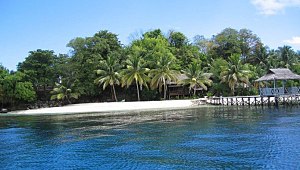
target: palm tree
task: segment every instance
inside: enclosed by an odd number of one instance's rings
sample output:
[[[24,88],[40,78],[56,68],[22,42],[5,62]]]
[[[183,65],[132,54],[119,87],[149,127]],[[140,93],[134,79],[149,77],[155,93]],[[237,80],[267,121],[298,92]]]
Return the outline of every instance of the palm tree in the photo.
[[[156,64],[156,68],[152,70],[151,69],[150,76],[152,79],[150,83],[151,88],[154,89],[158,87],[159,87],[159,91],[161,92],[163,86],[164,88],[164,99],[166,99],[167,86],[167,82],[173,81],[177,81],[179,73],[178,71],[172,69],[173,65],[173,60],[171,56],[167,55],[166,55],[158,58],[158,60]]]
[[[197,87],[201,87],[205,90],[207,90],[207,85],[210,86],[212,82],[213,81],[209,78],[213,75],[210,73],[204,73],[201,69],[201,68],[200,64],[195,61],[188,65],[188,66],[183,72],[187,77],[179,82],[184,85],[189,85],[189,87],[190,91],[193,87],[194,89],[194,96],[196,92],[195,88]]]
[[[149,81],[149,77],[145,74],[149,71],[149,69],[144,67],[142,58],[138,55],[132,55],[131,57],[130,55],[127,61],[126,60],[127,68],[122,71],[122,84],[123,86],[127,85],[128,88],[135,80],[135,85],[136,85],[138,101],[140,101],[140,94],[139,92],[143,85],[144,86],[147,88],[148,88],[147,82]]]
[[[49,93],[53,94],[50,99],[53,100],[64,100],[66,99],[70,105],[71,103],[70,99],[72,98],[77,99],[78,99],[78,98],[80,94],[75,92],[74,91],[73,93],[71,88],[68,88],[60,84],[56,83],[55,82],[56,87]]]
[[[103,91],[109,84],[112,88],[112,90],[115,101],[119,101],[117,99],[115,88],[115,84],[119,85],[120,83],[120,74],[117,72],[120,70],[120,66],[116,57],[112,56],[108,56],[107,59],[101,62],[100,61],[100,65],[101,69],[97,70],[96,71],[97,74],[100,75],[97,79],[94,80],[94,84],[95,83],[99,85],[103,85]]]
[[[282,47],[278,47],[278,48],[277,52],[279,56],[277,57],[282,60],[280,61],[282,62],[280,62],[283,67],[285,67],[289,68],[292,64],[297,62],[297,56],[293,49],[289,46],[286,46],[286,45]]]
[[[228,83],[229,87],[231,90],[232,95],[234,95],[236,85],[240,83],[243,83],[248,84],[249,82],[248,74],[249,72],[242,63],[238,54],[230,55],[228,64],[226,67],[222,73],[221,71],[221,82],[223,82]]]

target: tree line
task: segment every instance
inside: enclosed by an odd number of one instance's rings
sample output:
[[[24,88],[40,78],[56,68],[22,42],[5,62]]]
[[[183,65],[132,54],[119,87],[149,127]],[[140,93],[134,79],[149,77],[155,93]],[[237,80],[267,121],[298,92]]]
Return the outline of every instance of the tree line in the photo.
[[[191,42],[182,32],[172,31],[164,33],[159,29],[152,30],[135,37],[129,45],[125,46],[121,44],[117,35],[106,30],[100,31],[89,37],[78,37],[71,40],[67,45],[71,50],[69,54],[60,54],[56,55],[54,51],[38,49],[29,53],[25,60],[17,65],[17,71],[10,71],[1,65],[0,70],[0,98],[2,107],[14,107],[22,104],[35,103],[39,101],[62,101],[63,103],[80,102],[131,100],[159,100],[167,97],[167,83],[172,81],[189,87],[192,95],[196,95],[194,88],[201,87],[204,91],[198,95],[207,96],[251,95],[259,93],[254,85],[254,80],[265,74],[269,68],[288,68],[299,74],[300,70],[299,58],[300,52],[296,52],[289,46],[278,47],[278,49],[271,49],[262,43],[259,37],[250,30],[246,29],[237,30],[231,28],[227,28],[210,38],[196,35]],[[184,74],[184,79],[179,81],[178,76]]]

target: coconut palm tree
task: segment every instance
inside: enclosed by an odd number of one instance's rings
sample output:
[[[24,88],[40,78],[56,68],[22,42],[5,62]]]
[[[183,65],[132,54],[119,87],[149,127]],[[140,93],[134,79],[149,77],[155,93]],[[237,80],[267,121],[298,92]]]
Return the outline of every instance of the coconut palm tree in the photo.
[[[188,65],[188,66],[183,72],[186,76],[187,77],[179,82],[184,85],[189,85],[189,89],[192,90],[194,87],[194,96],[196,92],[195,88],[197,87],[201,87],[205,90],[207,90],[207,85],[210,86],[212,82],[213,81],[209,78],[213,75],[210,73],[204,73],[201,68],[201,65],[195,61]]]
[[[249,70],[247,70],[240,59],[240,57],[238,54],[234,54],[229,57],[229,61],[227,66],[226,67],[222,73],[221,71],[221,82],[228,83],[228,85],[231,90],[232,95],[234,95],[235,89],[236,86],[240,83],[248,84],[249,82],[248,73],[249,75]]]
[[[72,98],[77,99],[78,99],[78,98],[80,94],[75,92],[74,91],[73,93],[71,88],[68,88],[63,85],[56,83],[55,84],[56,87],[50,92],[52,95],[50,99],[53,100],[64,100],[66,99],[70,105],[71,103],[70,99]]]
[[[115,88],[115,84],[119,85],[120,83],[120,74],[117,72],[120,70],[120,66],[117,58],[113,56],[108,56],[106,60],[101,61],[100,64],[101,69],[97,70],[96,71],[97,75],[99,75],[99,77],[93,81],[100,86],[101,84],[103,87],[103,91],[109,85],[111,86],[113,95],[115,101],[119,101],[117,99]]]
[[[293,49],[291,48],[293,47],[287,46],[286,45],[282,47],[278,47],[277,54],[278,52],[278,58],[281,59],[281,63],[280,61],[281,66],[288,68],[289,68],[292,64],[297,62],[297,56]]]
[[[148,73],[149,69],[144,67],[142,58],[138,55],[131,55],[126,61],[127,67],[122,72],[122,86],[125,86],[129,87],[133,82],[134,81],[136,86],[137,92],[137,97],[139,102],[140,100],[140,90],[144,85],[147,89],[148,87],[147,82],[149,81],[149,77],[147,75],[147,71]]]
[[[173,81],[177,81],[179,73],[178,71],[172,69],[173,65],[174,65],[174,61],[171,55],[165,55],[159,57],[156,64],[156,68],[150,71],[150,76],[152,79],[150,83],[150,87],[153,89],[157,88],[158,87],[160,92],[162,91],[162,87],[164,87],[164,99],[166,99],[167,86],[167,82]]]

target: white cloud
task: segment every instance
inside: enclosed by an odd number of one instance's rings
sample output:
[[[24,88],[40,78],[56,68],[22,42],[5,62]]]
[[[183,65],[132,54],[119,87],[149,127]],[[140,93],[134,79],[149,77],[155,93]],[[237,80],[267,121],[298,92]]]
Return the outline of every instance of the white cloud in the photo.
[[[266,15],[274,15],[280,12],[283,12],[285,8],[290,7],[300,7],[300,0],[251,0],[252,4],[256,6],[260,12],[261,14]]]
[[[296,45],[300,45],[300,37],[292,37],[292,39],[288,40],[284,40],[284,42],[289,44]]]

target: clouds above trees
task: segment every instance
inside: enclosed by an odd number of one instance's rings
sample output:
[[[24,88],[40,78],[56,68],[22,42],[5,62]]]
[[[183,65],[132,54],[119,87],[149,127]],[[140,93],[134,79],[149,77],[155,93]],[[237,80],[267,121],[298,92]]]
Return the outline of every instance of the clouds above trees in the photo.
[[[298,37],[292,37],[292,39],[288,40],[284,40],[285,43],[287,43],[295,45],[300,45],[300,36]]]
[[[279,13],[284,11],[286,8],[293,7],[300,7],[300,0],[251,0],[251,3],[259,10],[261,14],[266,15],[275,15]]]

